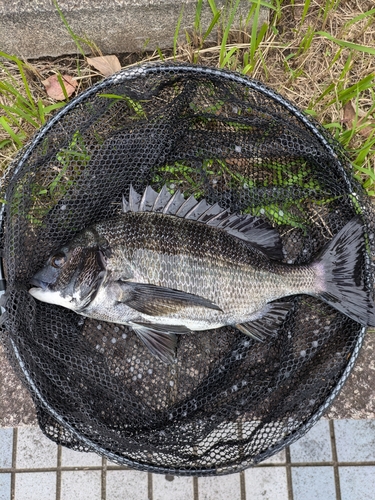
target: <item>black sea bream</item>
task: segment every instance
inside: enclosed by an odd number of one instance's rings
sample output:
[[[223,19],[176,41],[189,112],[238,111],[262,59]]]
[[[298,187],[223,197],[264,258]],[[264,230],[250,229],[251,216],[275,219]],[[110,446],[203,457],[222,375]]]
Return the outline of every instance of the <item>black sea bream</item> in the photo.
[[[129,201],[123,200],[123,214],[87,228],[49,258],[45,267],[34,275],[30,294],[41,301],[62,306],[88,317],[104,321],[129,325],[156,356],[166,363],[174,360],[177,334],[216,328],[226,325],[236,326],[241,332],[263,341],[267,333],[275,333],[289,311],[291,304],[278,299],[297,294],[306,294],[318,297],[362,325],[375,325],[374,307],[370,294],[357,277],[357,263],[363,262],[365,243],[362,223],[359,217],[352,219],[334,238],[310,265],[298,266],[281,263],[282,249],[278,232],[262,219],[248,215],[234,215],[217,205],[210,205],[204,200],[197,202],[193,196],[185,200],[180,191],[171,196],[165,186],[159,194],[148,187],[141,197],[131,187]]]

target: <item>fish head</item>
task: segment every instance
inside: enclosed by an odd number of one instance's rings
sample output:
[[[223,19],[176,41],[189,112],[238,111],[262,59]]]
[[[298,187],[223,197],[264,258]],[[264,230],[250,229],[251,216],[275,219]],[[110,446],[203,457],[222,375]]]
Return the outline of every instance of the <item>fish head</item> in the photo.
[[[89,247],[73,244],[61,247],[58,251],[51,255],[43,268],[38,271],[31,279],[31,284],[33,287],[28,291],[33,297],[41,301],[62,306],[77,312],[79,312],[86,307],[94,298],[106,274],[106,266],[104,252],[97,246]]]

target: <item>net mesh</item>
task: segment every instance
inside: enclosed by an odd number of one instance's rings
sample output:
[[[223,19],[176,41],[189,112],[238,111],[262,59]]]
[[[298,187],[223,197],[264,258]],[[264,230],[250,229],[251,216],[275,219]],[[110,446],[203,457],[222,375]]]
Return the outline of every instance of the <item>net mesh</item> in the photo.
[[[185,475],[221,474],[239,471],[268,457],[302,435],[320,417],[341,388],[356,359],[366,329],[312,296],[293,296],[293,309],[277,335],[260,344],[231,327],[179,336],[176,364],[168,366],[154,357],[129,327],[87,319],[63,308],[34,300],[28,293],[30,277],[41,268],[50,254],[90,224],[109,219],[120,212],[122,195],[127,195],[131,184],[139,194],[150,184],[157,192],[166,184],[171,192],[180,188],[186,197],[192,194],[234,212],[258,215],[269,221],[281,235],[286,264],[307,264],[336,233],[358,213],[364,220],[369,248],[373,253],[374,213],[365,194],[356,181],[344,152],[327,132],[278,95],[257,82],[232,73],[195,66],[154,65],[121,72],[86,91],[59,112],[39,133],[11,166],[8,173],[2,243],[4,272],[7,280],[6,320],[3,338],[14,364],[34,398],[42,431],[54,441],[77,450],[94,450],[116,462],[144,470]],[[366,254],[361,271],[370,290],[373,285],[370,259]]]

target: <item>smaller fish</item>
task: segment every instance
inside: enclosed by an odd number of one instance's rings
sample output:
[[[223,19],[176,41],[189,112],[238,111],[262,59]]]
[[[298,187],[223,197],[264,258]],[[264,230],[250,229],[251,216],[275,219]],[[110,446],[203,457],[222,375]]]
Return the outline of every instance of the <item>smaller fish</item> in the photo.
[[[339,311],[363,325],[375,325],[374,303],[361,278],[361,268],[366,250],[363,225],[359,217],[352,219],[309,265],[300,266],[283,264],[282,244],[278,232],[264,220],[250,215],[231,214],[217,204],[211,205],[204,200],[198,202],[193,196],[187,199],[178,191],[172,196],[165,187],[158,193],[148,186],[142,196],[130,188],[129,200],[123,200],[123,213],[117,217],[93,225],[84,230],[50,257],[44,267],[34,275],[31,282],[34,286],[28,291],[36,299],[68,308],[84,316],[104,321],[129,325],[155,356],[168,364],[174,359],[178,334],[207,330],[229,325],[237,327],[242,333],[261,341],[278,331],[291,307],[291,303],[279,299],[298,294],[305,294],[320,298]]]

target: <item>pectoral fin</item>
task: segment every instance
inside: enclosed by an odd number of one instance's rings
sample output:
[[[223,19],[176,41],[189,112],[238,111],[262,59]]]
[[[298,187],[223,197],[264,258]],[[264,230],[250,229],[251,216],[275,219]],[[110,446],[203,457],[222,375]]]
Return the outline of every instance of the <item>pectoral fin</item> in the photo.
[[[275,302],[267,305],[264,314],[258,319],[252,322],[237,324],[235,325],[241,332],[258,341],[263,342],[267,338],[265,336],[274,335],[280,327],[286,316],[292,307],[292,303],[288,302]]]
[[[127,282],[118,282],[121,289],[120,295],[117,300],[142,313],[153,316],[167,316],[187,307],[198,306],[221,311],[219,307],[209,300],[199,296],[182,291],[150,284]]]
[[[150,351],[155,356],[163,362],[167,364],[172,364],[175,359],[177,342],[176,333],[180,334],[185,333],[190,333],[190,330],[184,327],[179,326],[159,325],[135,323],[130,324],[138,336]]]

